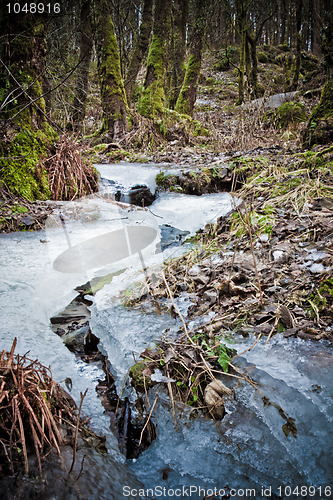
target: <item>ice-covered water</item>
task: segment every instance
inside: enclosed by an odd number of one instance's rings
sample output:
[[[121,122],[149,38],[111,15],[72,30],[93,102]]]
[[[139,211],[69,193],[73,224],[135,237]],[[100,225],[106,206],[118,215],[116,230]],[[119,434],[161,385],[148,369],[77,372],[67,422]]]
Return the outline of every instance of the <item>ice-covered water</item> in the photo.
[[[156,176],[164,165],[159,166],[148,164],[122,162],[114,164],[100,164],[96,166],[103,180],[109,181],[109,188],[113,184],[115,188],[121,187],[125,189],[128,189],[135,185],[145,185],[154,193],[156,186],[155,180]],[[107,182],[104,186],[108,186]]]
[[[89,388],[83,411],[92,417],[93,425],[107,435],[111,455],[119,462],[124,461],[117,451],[117,443],[108,428],[108,423],[94,389],[96,380],[103,375],[99,370],[76,360],[50,328],[49,318],[66,306],[75,296],[74,288],[95,276],[122,269],[122,273],[95,295],[91,323],[92,329],[101,340],[110,360],[120,388],[133,361],[146,346],[153,344],[165,330],[177,330],[177,321],[166,315],[158,316],[124,308],[116,298],[119,291],[143,278],[143,266],[160,266],[164,258],[176,251],[172,249],[161,255],[159,240],[159,227],[166,223],[192,232],[231,209],[231,200],[228,194],[207,195],[198,197],[173,194],[161,196],[149,209],[141,209],[96,198],[63,206],[64,224],[56,217],[50,220],[45,231],[0,235],[0,263],[2,270],[0,281],[2,316],[0,327],[1,349],[9,349],[14,337],[18,337],[17,353],[26,353],[50,366],[57,382],[71,376],[73,383],[73,394],[78,402],[80,393]],[[288,416],[295,419],[298,433],[296,439],[283,433],[282,426],[285,422],[274,406],[264,407],[260,393],[248,384],[240,386],[233,401],[229,401],[227,417],[217,423],[203,417],[193,418],[189,408],[178,408],[175,424],[167,396],[161,391],[157,408],[157,439],[138,459],[127,464],[147,488],[164,487],[171,491],[163,497],[156,492],[156,497],[170,498],[172,488],[191,488],[192,498],[204,498],[194,488],[226,488],[251,488],[256,490],[255,498],[265,498],[260,488],[272,486],[275,493],[286,486],[323,486],[329,484],[332,476],[333,451],[332,426],[332,349],[329,345],[275,337],[266,345],[263,340],[239,359],[239,365],[251,375],[264,395],[281,407]],[[77,246],[98,236],[118,230],[126,225],[154,227],[157,233],[156,239],[143,250],[141,257],[136,253],[117,262],[101,266],[96,261],[96,267],[77,273],[59,272],[53,268],[54,260],[70,246]],[[126,486],[131,480],[125,466],[119,463],[115,480]],[[233,347],[240,352],[251,344],[251,338],[236,341]],[[307,498],[327,498],[317,490]],[[297,498],[285,494],[283,489],[281,498]],[[114,481],[110,464],[110,481]],[[103,480],[107,481],[103,464]],[[187,498],[188,489],[180,497]],[[234,498],[246,498],[239,493]],[[112,491],[109,484],[104,491]],[[139,173],[135,179],[141,183]],[[79,214],[74,221],[73,212]],[[130,388],[125,384],[125,393]]]
[[[273,406],[264,408],[261,395],[247,383],[236,391],[236,398],[229,404],[227,416],[220,422],[214,423],[202,417],[191,419],[187,410],[177,416],[177,425],[174,424],[168,399],[162,394],[157,416],[157,440],[130,466],[147,487],[155,488],[161,485],[174,489],[182,486],[193,487],[193,498],[201,498],[194,488],[216,489],[252,489],[256,490],[255,498],[265,498],[261,493],[262,486],[270,487],[277,495],[288,486],[314,486],[318,489],[313,498],[325,498],[319,494],[319,486],[331,485],[333,456],[332,427],[332,401],[331,386],[332,368],[330,347],[323,345],[310,345],[297,340],[289,341],[279,338],[266,345],[262,344],[245,355],[239,364],[260,384],[260,389],[265,396],[278,405],[296,422],[298,433],[296,439],[290,435],[286,437],[282,429],[285,422]],[[163,473],[168,470],[168,478],[163,480]]]

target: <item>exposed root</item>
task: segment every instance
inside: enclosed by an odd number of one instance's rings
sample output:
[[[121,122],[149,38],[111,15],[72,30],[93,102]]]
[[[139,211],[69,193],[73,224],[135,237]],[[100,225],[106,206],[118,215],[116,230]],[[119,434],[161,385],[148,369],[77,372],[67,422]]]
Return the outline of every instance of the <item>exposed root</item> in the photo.
[[[127,134],[123,136],[119,143],[122,147],[131,148],[138,150],[143,149],[149,149],[153,150],[161,145],[165,146],[167,142],[163,137],[161,133],[153,120],[146,118],[133,111],[132,116],[133,124],[131,130]]]

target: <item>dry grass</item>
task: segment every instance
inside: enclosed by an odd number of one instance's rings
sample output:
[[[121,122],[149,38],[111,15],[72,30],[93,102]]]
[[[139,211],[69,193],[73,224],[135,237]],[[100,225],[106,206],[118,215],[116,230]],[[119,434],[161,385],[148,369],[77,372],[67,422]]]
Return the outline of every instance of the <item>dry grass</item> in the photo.
[[[76,407],[74,403],[60,386],[55,383],[49,368],[45,367],[36,360],[30,360],[26,356],[14,355],[17,340],[15,338],[10,352],[1,351],[0,360],[0,439],[2,463],[7,464],[7,468],[11,474],[15,472],[23,459],[25,471],[29,473],[28,456],[34,450],[38,461],[39,471],[42,476],[42,467],[41,460],[46,457],[51,450],[55,448],[59,455],[62,439],[58,425],[65,419],[70,422],[72,426],[76,425],[76,419],[73,413]],[[1,472],[6,473],[6,468],[4,464]]]
[[[86,148],[65,135],[63,135],[60,139],[57,145],[55,154],[43,161],[43,165],[46,169],[48,173],[48,181],[53,200],[71,200],[91,194],[98,190],[98,176],[93,166],[83,156],[84,152]]]

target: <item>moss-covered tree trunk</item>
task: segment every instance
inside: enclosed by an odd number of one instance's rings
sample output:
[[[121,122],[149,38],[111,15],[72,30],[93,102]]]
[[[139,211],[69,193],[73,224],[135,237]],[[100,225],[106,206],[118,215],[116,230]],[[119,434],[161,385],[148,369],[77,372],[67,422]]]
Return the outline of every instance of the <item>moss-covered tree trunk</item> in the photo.
[[[254,97],[257,98],[260,96],[260,92],[258,82],[258,68],[257,49],[257,45],[256,38],[248,33],[247,34],[247,38],[250,45],[251,59],[251,60],[250,83],[252,91]]]
[[[14,14],[8,15],[7,6],[3,2],[0,8],[0,54],[1,58],[0,77],[1,81],[0,98],[1,117],[0,170],[0,185],[6,189],[29,200],[44,199],[50,196],[46,172],[41,169],[41,175],[36,175],[36,168],[40,161],[47,156],[50,147],[56,136],[53,130],[46,121],[45,104],[42,94],[42,82],[45,66],[46,43],[45,38],[44,19],[42,15],[23,14],[19,15]]]
[[[82,0],[81,7],[81,21],[80,50],[80,64],[77,70],[75,97],[73,103],[72,121],[75,130],[81,130],[82,128],[86,112],[86,103],[88,90],[89,74],[89,69],[93,45],[93,38],[91,20],[90,0]]]
[[[333,140],[333,27],[332,4],[331,0],[324,1],[327,18],[327,22],[323,37],[322,51],[325,56],[326,80],[322,92],[319,104],[314,109],[310,116],[306,130],[303,136],[303,146],[310,147],[315,144],[332,144]]]
[[[100,88],[103,117],[102,132],[104,135],[103,140],[106,142],[111,142],[119,139],[127,131],[127,101],[121,71],[119,52],[113,23],[110,12],[109,4],[107,0],[95,0],[95,18],[94,22],[95,34],[95,44],[97,55],[97,65]]]
[[[169,105],[171,109],[173,109],[177,101],[185,75],[185,65],[186,43],[186,30],[189,5],[189,0],[173,0],[172,9],[172,30],[171,53],[171,65],[169,90]]]
[[[247,7],[245,4],[244,0],[236,0],[236,19],[238,31],[240,39],[240,61],[238,69],[238,98],[235,105],[240,105],[244,102],[245,88],[246,57],[247,33]]]
[[[193,31],[191,41],[189,55],[184,80],[175,108],[177,112],[191,116],[192,116],[197,93],[197,84],[201,68],[202,54],[202,50],[205,28],[205,0],[196,0],[196,12]]]
[[[138,39],[131,57],[125,81],[125,87],[128,103],[131,102],[136,79],[142,64],[142,61],[147,52],[149,44],[149,40],[152,29],[153,21],[153,0],[144,0],[142,12],[142,21],[140,27],[140,33]]]
[[[144,116],[151,118],[163,114],[165,107],[165,87],[171,26],[171,0],[154,0],[154,18],[153,35],[150,44],[147,63],[147,67],[145,79],[144,90],[141,97],[139,107],[139,112]]]
[[[294,64],[293,72],[293,76],[290,88],[291,91],[295,91],[298,86],[299,77],[301,66],[301,59],[302,37],[301,29],[302,27],[302,4],[303,4],[302,0],[296,0],[296,46]]]
[[[321,30],[321,25],[320,21],[321,17],[321,0],[311,0],[310,4],[311,6],[311,48],[312,52],[316,55],[321,55],[321,42],[320,44],[321,36],[320,34]]]

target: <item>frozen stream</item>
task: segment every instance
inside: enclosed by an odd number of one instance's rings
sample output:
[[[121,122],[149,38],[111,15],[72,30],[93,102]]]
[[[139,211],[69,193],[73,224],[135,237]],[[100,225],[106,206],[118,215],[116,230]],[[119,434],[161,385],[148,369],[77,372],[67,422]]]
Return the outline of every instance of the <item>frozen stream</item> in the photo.
[[[202,489],[208,490],[233,488],[238,490],[252,489],[252,494],[240,491],[231,498],[265,498],[269,497],[294,498],[286,487],[314,486],[304,498],[326,498],[324,487],[330,485],[333,464],[332,349],[329,345],[275,337],[267,345],[263,341],[238,361],[260,385],[264,395],[279,405],[297,423],[297,438],[283,434],[282,426],[285,422],[274,407],[264,407],[260,394],[250,386],[239,387],[234,400],[229,402],[227,417],[217,423],[205,418],[191,419],[188,408],[177,408],[177,424],[174,423],[168,398],[162,392],[157,407],[157,440],[136,460],[124,462],[95,392],[95,383],[102,375],[99,370],[76,360],[50,328],[49,318],[64,308],[75,296],[74,288],[95,276],[119,270],[125,270],[95,295],[91,323],[93,332],[100,338],[114,370],[119,388],[122,384],[127,371],[136,356],[168,328],[172,332],[176,327],[176,321],[167,315],[157,316],[124,309],[117,300],[117,293],[142,278],[142,261],[146,267],[161,266],[164,258],[182,251],[182,247],[170,246],[161,254],[161,226],[169,226],[192,233],[231,210],[231,195],[224,193],[198,197],[175,194],[161,196],[146,210],[97,197],[63,205],[64,223],[57,217],[50,218],[45,231],[30,233],[17,233],[0,236],[0,261],[2,270],[0,280],[2,319],[0,326],[1,349],[10,349],[14,336],[18,337],[17,353],[29,352],[29,356],[51,366],[55,380],[61,381],[70,376],[73,383],[73,395],[78,402],[80,393],[89,388],[83,411],[91,417],[93,426],[107,436],[109,456],[100,458],[100,473],[94,480],[101,485],[88,498],[122,499],[123,487],[138,488],[138,480],[147,488],[155,488],[154,498],[170,498],[177,488],[185,488],[178,497],[187,498],[190,491],[192,499],[205,498]],[[114,231],[130,231],[124,227],[153,228],[156,233],[155,240],[143,241],[142,252],[131,251],[120,259],[111,256],[101,265],[101,252],[96,251],[88,265],[82,256],[82,243]],[[162,166],[131,166],[130,170],[124,163],[118,169],[114,179],[118,187],[130,187],[134,178],[136,183],[154,189],[154,178]],[[54,261],[70,247],[78,249],[83,260],[81,272],[60,272],[53,267]],[[252,339],[238,339],[233,346],[240,352],[253,343]],[[112,181],[112,166],[105,165],[100,169],[103,175]],[[158,493],[164,488],[171,490],[164,496]],[[131,390],[125,384],[125,394]]]

